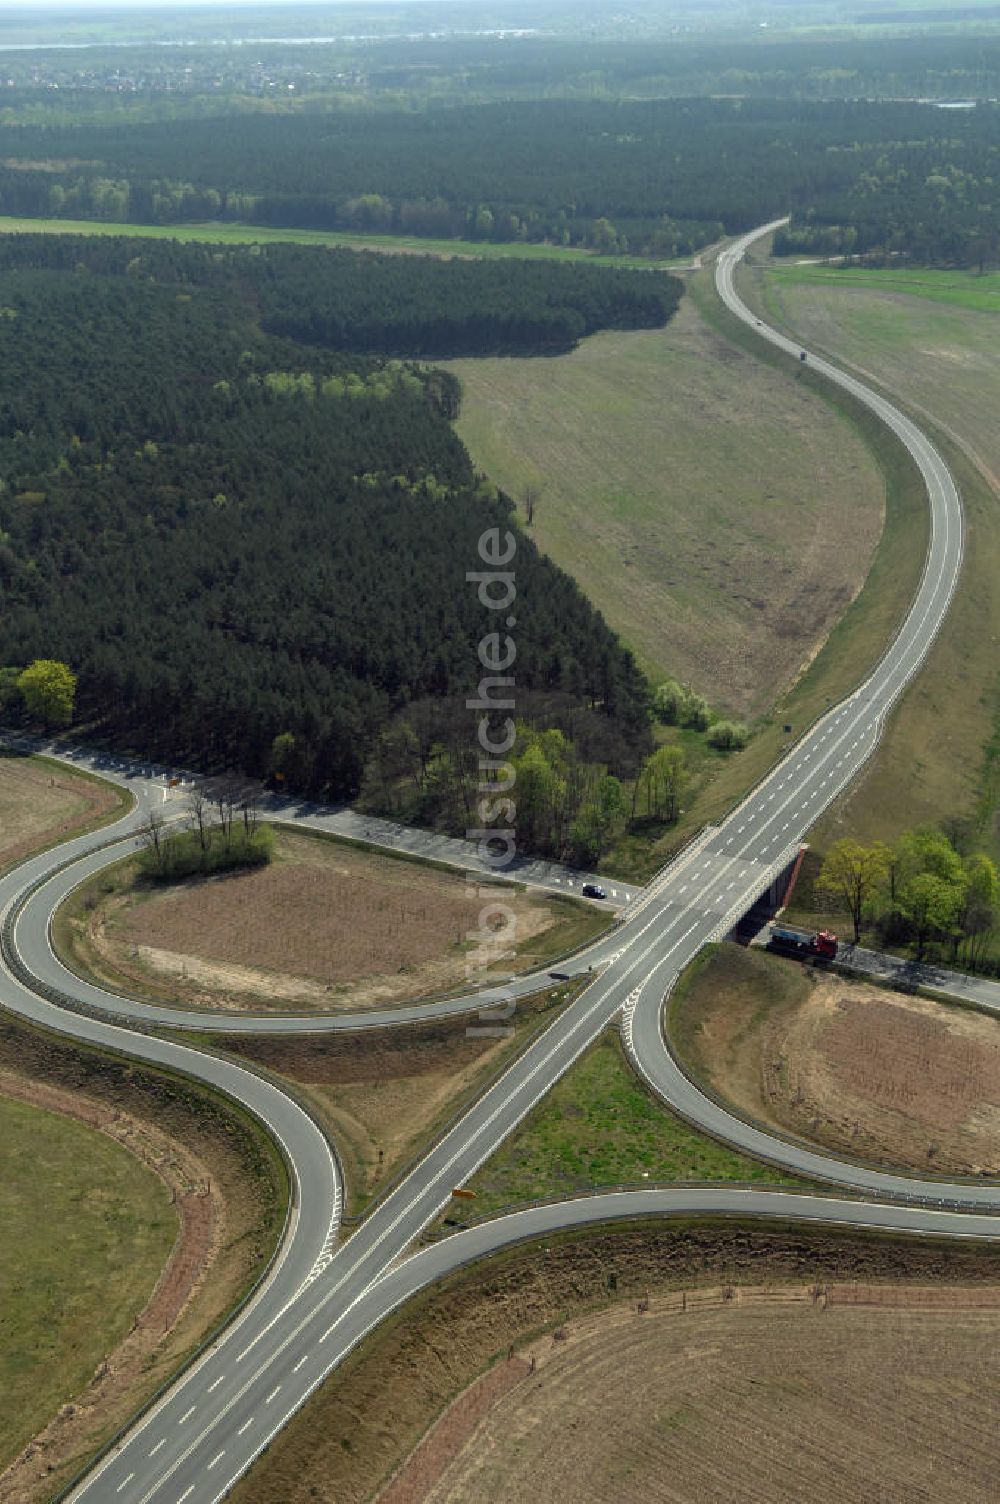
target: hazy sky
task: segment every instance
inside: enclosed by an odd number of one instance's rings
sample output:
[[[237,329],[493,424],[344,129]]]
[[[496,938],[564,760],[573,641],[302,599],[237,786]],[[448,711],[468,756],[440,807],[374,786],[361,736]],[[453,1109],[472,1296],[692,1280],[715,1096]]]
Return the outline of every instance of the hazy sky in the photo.
[[[79,14],[89,12],[100,14],[112,9],[118,10],[145,11],[153,9],[176,9],[195,6],[223,11],[243,8],[253,5],[266,5],[275,10],[283,0],[240,0],[0,0],[0,19],[4,13],[49,11]],[[339,0],[292,0],[295,8],[308,4],[323,4],[328,8],[335,6]],[[369,4],[379,0],[368,0]]]

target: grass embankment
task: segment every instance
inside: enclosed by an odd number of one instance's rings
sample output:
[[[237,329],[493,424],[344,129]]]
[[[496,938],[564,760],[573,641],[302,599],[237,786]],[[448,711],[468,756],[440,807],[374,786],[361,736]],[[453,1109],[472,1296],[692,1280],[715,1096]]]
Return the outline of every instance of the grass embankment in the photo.
[[[950,1176],[995,1176],[1000,1170],[1000,1151],[995,1126],[1000,1109],[1000,1024],[992,1017],[968,1008],[907,996],[825,972],[759,950],[723,945],[703,955],[685,974],[670,1000],[669,1027],[672,1042],[687,1072],[744,1116],[844,1155],[898,1169]]]
[[[1000,272],[980,273],[960,269],[839,267],[818,265],[787,265],[777,259],[768,269],[769,277],[778,289],[796,286],[836,288],[838,292],[867,288],[881,293],[896,293],[975,311],[1000,313]]]
[[[819,850],[845,830],[864,840],[893,838],[920,822],[956,821],[974,843],[1000,853],[1000,674],[997,651],[1000,630],[1000,427],[995,419],[1000,401],[1000,316],[898,292],[899,273],[870,272],[856,285],[853,273],[806,282],[769,270],[754,273],[747,285],[766,297],[769,313],[797,330],[802,340],[854,366],[911,409],[951,464],[962,491],[967,530],[962,576],[946,622],[923,670],[893,715],[874,763],[817,827],[813,838]],[[876,278],[888,277],[885,292]],[[942,273],[946,282],[961,274]]]
[[[756,724],[750,746],[722,763],[711,782],[695,790],[678,825],[659,842],[653,853],[659,862],[700,827],[723,817],[774,763],[791,741],[801,735],[829,706],[851,691],[881,656],[904,617],[918,585],[926,555],[930,523],[920,474],[902,447],[869,411],[798,363],[770,349],[720,305],[706,272],[692,280],[691,292],[713,324],[764,363],[779,368],[785,380],[809,386],[832,410],[844,416],[865,440],[883,473],[886,505],[884,527],[864,587],[831,632],[823,648],[784,696]]]
[[[76,971],[132,995],[197,1008],[340,1011],[472,990],[487,980],[541,967],[606,929],[612,916],[586,903],[477,877],[473,886],[460,871],[362,848],[329,836],[277,828],[273,863],[252,871],[170,885],[146,881],[131,858],[103,871],[77,889],[59,910],[52,929],[56,950]],[[486,888],[509,913],[509,931],[489,932],[490,946],[478,937]]]
[[[132,802],[129,792],[84,771],[69,768],[54,759],[0,749],[0,874],[22,859],[47,849],[68,838],[111,823],[128,810]]]
[[[89,1380],[98,1364],[121,1340],[150,1297],[179,1231],[179,1217],[166,1184],[121,1145],[72,1119],[0,1096],[0,1215],[5,1251],[0,1267],[0,1389],[5,1397],[0,1422],[0,1468],[11,1461],[36,1432]]]
[[[385,252],[495,259],[545,259],[644,269],[668,269],[684,262],[654,261],[645,258],[602,255],[579,248],[527,243],[499,243],[334,231],[324,231],[213,222],[153,225],[80,220],[0,216],[0,234],[11,233],[117,236],[153,239],[169,239],[216,244],[260,244],[289,243]]]
[[[20,1217],[31,1218],[32,1198],[37,1198],[37,1224],[15,1230],[5,1218],[4,1304],[0,1310],[10,1371],[3,1382],[7,1416],[18,1418],[6,1432],[5,1464],[46,1419],[52,1422],[0,1481],[0,1501],[11,1504],[50,1498],[178,1367],[245,1294],[267,1263],[284,1224],[289,1189],[284,1163],[268,1136],[247,1113],[187,1079],[61,1039],[0,1014],[0,1078],[4,1092],[28,1103],[19,1176],[32,1173],[36,1185],[20,1203]],[[165,1273],[144,1310],[143,1294],[161,1268],[178,1211],[183,1230]],[[114,1138],[160,1177],[153,1192],[141,1165],[130,1171]],[[39,1103],[83,1121],[54,1128]],[[16,1262],[26,1272],[13,1286],[8,1281]],[[38,1144],[54,1146],[48,1165]],[[100,1178],[113,1166],[114,1184]],[[57,1405],[72,1404],[51,1421]],[[25,1268],[32,1247],[38,1256]]]
[[[75,1050],[7,1017],[0,1021],[0,1213],[5,1252],[0,1274],[0,1385],[6,1402],[0,1430],[0,1473],[53,1417],[34,1454],[0,1477],[0,1500],[47,1497],[171,1369],[241,1293],[278,1234],[287,1192],[283,1168],[255,1126],[223,1111],[215,1124],[207,1125],[208,1098],[154,1073],[135,1072],[119,1059]],[[126,790],[43,756],[0,756],[0,871],[65,839],[117,819],[132,803]],[[216,1196],[205,1199],[192,1181],[207,1165],[217,1182]],[[114,1351],[112,1371],[103,1361]],[[195,1113],[193,1129],[184,1104]]]
[[[661,734],[685,744],[693,774],[680,822],[657,840],[624,837],[605,862],[608,871],[645,878],[699,827],[724,815],[826,708],[854,687],[885,650],[913,598],[926,555],[929,522],[922,484],[914,463],[872,414],[810,371],[772,351],[721,307],[707,268],[691,278],[682,314],[661,334],[597,336],[572,356],[512,375],[517,362],[459,363],[470,393],[460,427],[478,462],[516,493],[525,480],[541,489],[534,528],[538,541],[571,569],[627,640],[637,647],[645,616],[661,634],[660,648],[640,653],[706,685],[710,700],[723,703],[722,683],[754,685],[752,704],[766,705],[790,678],[794,681],[756,721],[747,749],[725,758],[706,749],[703,737],[670,729]],[[831,598],[829,569],[845,548],[844,527],[874,513],[884,497],[884,522],[863,587],[845,611],[851,592],[841,577]],[[686,514],[670,495],[671,510],[659,541],[649,532],[675,465],[671,449],[684,457]],[[719,642],[721,601],[736,597],[739,608],[730,620],[732,650],[725,664],[704,645]],[[813,530],[798,565],[799,595],[790,590],[788,543],[801,532],[804,517]],[[701,670],[667,655],[665,620],[676,642],[689,630]],[[707,516],[701,477],[716,462],[722,465]],[[632,489],[611,485],[605,446]],[[678,403],[674,416],[689,423],[664,425],[663,400]],[[710,544],[726,566],[716,572],[699,551]],[[839,492],[863,491],[850,514]],[[575,445],[587,459],[589,474],[576,474]],[[663,608],[673,590],[681,626]],[[566,498],[551,474],[570,475]],[[524,411],[517,383],[532,387]],[[598,362],[601,340],[616,359]],[[504,404],[520,419],[509,430]],[[613,390],[625,372],[626,397]],[[596,546],[579,542],[593,528]],[[662,392],[664,372],[676,378]]]
[[[499,1024],[498,1017],[471,1015],[383,1029],[309,1037],[227,1037],[224,1050],[273,1074],[291,1086],[332,1136],[344,1171],[348,1216],[358,1217],[445,1125],[474,1100],[584,984],[579,982],[556,987],[519,1001],[509,1020],[510,1034],[497,1036],[479,1031]],[[218,1049],[219,1038],[209,1035],[204,1042]]]
[[[824,408],[807,386],[757,361],[711,327],[689,297],[665,330],[598,334],[567,356],[546,359],[469,359],[450,363],[464,389],[457,429],[481,470],[515,498],[530,484],[538,494],[532,537],[575,578],[655,679],[671,675],[690,683],[723,711],[747,718],[763,711],[817,648],[863,582],[881,525],[884,486],[878,468],[848,421]]]
[[[791,1282],[823,1291],[831,1282],[845,1280],[847,1298],[861,1280],[880,1287],[903,1278],[935,1285],[941,1299],[943,1281],[983,1284],[998,1279],[997,1254],[970,1245],[860,1237],[839,1229],[761,1227],[664,1219],[547,1238],[544,1244],[517,1248],[437,1283],[381,1324],[355,1351],[280,1434],[233,1493],[234,1504],[363,1504],[374,1496],[452,1399],[517,1345],[557,1328],[578,1314],[649,1299],[650,1313],[682,1303],[677,1292],[712,1287],[730,1293],[726,1308],[737,1311],[743,1291]],[[783,1369],[769,1379],[778,1417],[801,1386],[782,1387]],[[953,1404],[941,1407],[956,1426],[968,1414],[969,1388],[962,1384]],[[640,1394],[648,1389],[645,1372],[615,1376],[616,1386]],[[839,1388],[841,1405],[853,1386],[853,1368],[847,1355]],[[587,1425],[600,1444],[607,1446],[604,1426],[595,1423],[593,1387]],[[810,1348],[812,1327],[802,1326],[798,1357]],[[660,1402],[667,1416],[676,1412],[669,1387]],[[885,1342],[899,1326],[898,1316],[879,1332]],[[985,1431],[988,1460],[993,1458],[992,1420]],[[732,1497],[731,1473],[724,1474],[724,1498]],[[886,1388],[898,1393],[901,1367]],[[718,1403],[712,1399],[713,1425],[718,1429]],[[973,1369],[978,1389],[986,1367]],[[982,1406],[989,1411],[993,1392],[986,1391]],[[913,1383],[927,1389],[922,1369]],[[700,1363],[711,1356],[698,1349]]]
[[[624,1056],[616,1029],[608,1031],[587,1051],[469,1183],[477,1199],[453,1214],[457,1220],[479,1219],[526,1203],[588,1193],[616,1186],[693,1181],[802,1183],[707,1137],[667,1111],[638,1080]]]

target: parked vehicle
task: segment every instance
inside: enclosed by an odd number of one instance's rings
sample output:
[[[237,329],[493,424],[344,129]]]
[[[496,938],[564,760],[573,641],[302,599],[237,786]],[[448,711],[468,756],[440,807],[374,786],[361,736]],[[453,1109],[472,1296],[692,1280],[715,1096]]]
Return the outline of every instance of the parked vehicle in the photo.
[[[824,930],[812,933],[784,925],[776,924],[771,926],[768,947],[782,953],[827,960],[835,959],[838,952],[838,937],[830,931]]]
[[[596,899],[603,900],[607,899],[607,893],[603,888],[595,884],[589,883],[584,883],[581,890],[583,896]]]

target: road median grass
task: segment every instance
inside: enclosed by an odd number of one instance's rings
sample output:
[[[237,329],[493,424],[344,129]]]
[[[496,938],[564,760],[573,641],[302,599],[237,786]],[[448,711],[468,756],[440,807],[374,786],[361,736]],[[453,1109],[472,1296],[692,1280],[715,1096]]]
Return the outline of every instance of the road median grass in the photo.
[[[535,1202],[587,1194],[624,1185],[638,1186],[688,1182],[753,1183],[803,1185],[802,1181],[717,1142],[669,1112],[637,1078],[624,1055],[617,1029],[608,1029],[555,1086],[468,1184],[477,1199],[457,1204],[450,1217],[459,1225]]]

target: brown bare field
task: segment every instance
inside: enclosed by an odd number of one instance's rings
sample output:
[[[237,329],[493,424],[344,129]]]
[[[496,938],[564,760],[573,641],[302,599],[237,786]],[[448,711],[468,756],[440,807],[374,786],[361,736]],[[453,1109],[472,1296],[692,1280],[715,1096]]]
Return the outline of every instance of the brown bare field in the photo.
[[[656,1301],[644,1315],[624,1306],[565,1326],[558,1342],[550,1334],[517,1355],[529,1372],[497,1399],[432,1486],[408,1493],[386,1490],[384,1504],[477,1504],[501,1498],[508,1504],[607,1504],[802,1504],[841,1504],[846,1499],[964,1504],[996,1498],[995,1425],[1000,1388],[995,1352],[1000,1326],[1000,1291],[967,1290],[946,1309],[920,1309],[925,1294],[935,1305],[941,1292],[902,1289],[862,1290],[831,1285],[820,1296],[813,1287],[754,1291],[710,1290],[697,1299]]]
[[[812,658],[864,581],[882,525],[885,487],[876,463],[856,430],[812,393],[723,338],[704,320],[691,296],[663,331],[599,333],[568,355],[542,360],[501,358],[451,362],[465,392],[458,430],[480,468],[515,498],[530,484],[539,493],[532,533],[540,547],[570,572],[651,674],[679,676],[727,711],[750,717],[763,711]]]
[[[579,984],[568,984],[520,1001],[510,1022],[512,1032],[503,1038],[477,1032],[477,1015],[339,1035],[267,1037],[247,1036],[225,1041],[228,1050],[290,1080],[335,1141],[346,1177],[348,1211],[354,1215],[387,1184],[397,1170],[465,1100],[478,1094],[484,1082],[525,1046],[539,1026],[579,990]]]
[[[671,1033],[683,1061],[744,1113],[838,1151],[885,1164],[944,1174],[1000,1174],[1000,1023],[977,1012],[807,970],[791,960],[725,945],[696,971],[672,1004]]]
[[[156,999],[179,997],[192,1007],[344,1011],[380,1003],[411,1001],[480,985],[486,978],[529,969],[583,942],[607,926],[609,916],[570,899],[527,892],[510,883],[489,886],[468,884],[462,874],[279,828],[274,863],[256,870],[158,888],[139,880],[134,862],[95,878],[68,901],[56,925],[55,940],[75,965],[122,989]],[[516,940],[516,956],[508,956],[504,932],[490,931],[490,968],[472,971],[478,945],[470,940],[487,903],[505,905]]]
[[[0,756],[0,870],[84,827],[100,822],[122,806],[123,796],[112,785],[66,770],[55,762],[36,757]]]
[[[33,1504],[52,1497],[155,1389],[166,1380],[244,1293],[274,1248],[284,1220],[287,1183],[281,1159],[263,1131],[239,1110],[189,1082],[111,1056],[70,1045],[5,1015],[0,1021],[0,1090],[21,1102],[70,1115],[126,1147],[166,1183],[180,1217],[181,1231],[169,1260],[144,1308],[127,1312],[124,1332],[91,1372],[80,1372],[79,1350],[72,1347],[47,1365],[45,1406],[52,1418],[0,1475],[0,1504]],[[54,1342],[52,1332],[39,1332],[39,1342]]]
[[[672,1480],[668,1470],[656,1484],[644,1468],[665,1442],[680,1447],[688,1434],[702,1438],[690,1465],[704,1468],[714,1443],[732,1462],[718,1480],[726,1501],[760,1496],[740,1493],[741,1479],[766,1477],[776,1500],[799,1503],[810,1491],[783,1494],[765,1447],[787,1418],[813,1427],[811,1437],[798,1430],[809,1469],[827,1468],[845,1487],[820,1499],[976,1501],[995,1498],[996,1349],[1000,1256],[995,1250],[920,1240],[901,1242],[828,1230],[663,1220],[557,1237],[498,1256],[437,1284],[382,1324],[309,1401],[233,1491],[233,1504],[366,1504],[389,1484],[428,1429],[476,1379],[538,1337],[549,1352],[564,1347],[552,1334],[590,1312],[615,1307],[623,1332],[655,1319],[655,1333],[678,1355],[674,1367],[657,1366],[658,1386],[649,1386],[646,1365],[658,1365],[655,1335],[634,1368],[607,1367],[573,1418],[579,1423],[560,1432],[550,1410],[549,1434],[569,1473],[574,1445],[598,1468],[596,1451],[616,1448],[603,1422],[607,1413],[626,1424],[629,1399],[647,1420],[635,1476],[661,1488]],[[937,1443],[942,1468],[925,1476],[953,1492],[914,1492],[878,1493],[879,1472],[854,1492],[842,1448],[851,1444],[851,1419],[874,1464],[888,1468],[887,1483],[916,1476],[904,1454],[923,1445],[907,1418],[910,1411]],[[756,1359],[741,1320],[754,1312],[753,1289],[791,1285],[788,1325],[772,1305],[758,1328],[765,1356]],[[932,1329],[914,1291],[911,1311],[896,1311],[893,1287],[904,1281],[932,1287],[931,1300],[947,1293],[951,1306]],[[629,1498],[622,1455],[620,1481],[598,1495],[565,1490],[547,1469],[532,1499]],[[691,1402],[690,1423],[681,1414],[676,1433],[660,1422],[681,1408],[671,1397],[703,1364],[701,1399],[710,1424]],[[873,1298],[891,1309],[861,1311],[856,1347],[841,1335],[852,1313],[837,1308]],[[877,1437],[872,1422],[880,1416],[902,1428],[898,1443]],[[742,1453],[725,1438],[729,1412],[735,1403]],[[762,1446],[747,1429],[752,1415],[767,1423]],[[515,1498],[504,1488],[469,1494],[477,1500]],[[872,1398],[867,1420],[852,1393],[857,1386]],[[973,1287],[970,1297],[944,1292],[948,1283]],[[766,1343],[769,1320],[776,1325],[769,1370]],[[541,1404],[551,1366],[524,1382],[540,1381]],[[392,1504],[425,1498],[417,1492],[392,1494]],[[827,1372],[809,1353],[813,1346],[830,1359]],[[728,1368],[724,1360],[729,1339],[739,1345]],[[702,1303],[717,1331],[700,1327]],[[738,1362],[744,1355],[749,1370],[741,1388]],[[672,1496],[702,1503],[695,1489]],[[714,1400],[709,1375],[718,1378],[720,1401]],[[636,1302],[649,1299],[649,1311],[639,1316]],[[781,1389],[783,1366],[790,1368],[787,1390]],[[754,1378],[768,1381],[759,1397]]]

